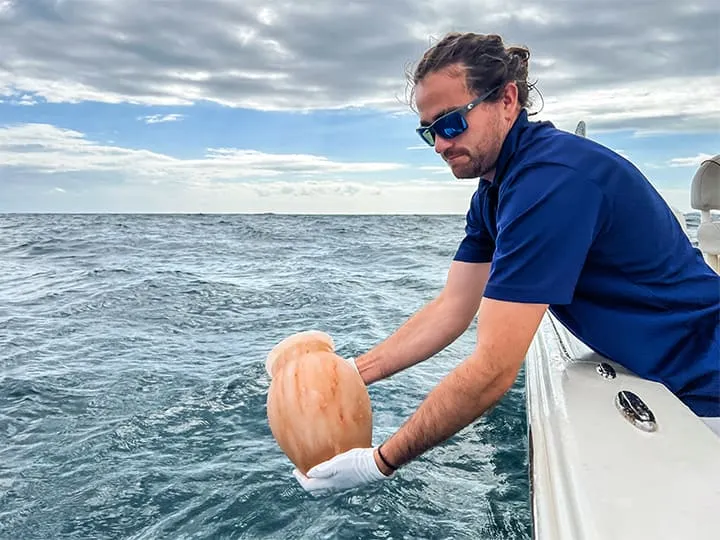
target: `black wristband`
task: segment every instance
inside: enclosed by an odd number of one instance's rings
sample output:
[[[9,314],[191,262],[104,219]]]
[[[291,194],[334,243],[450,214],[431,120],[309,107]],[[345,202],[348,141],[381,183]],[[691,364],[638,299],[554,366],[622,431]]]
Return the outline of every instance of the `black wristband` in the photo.
[[[382,445],[382,443],[378,448],[378,454],[381,459],[386,466],[392,470],[395,471],[399,468],[389,463],[383,455],[381,451]]]

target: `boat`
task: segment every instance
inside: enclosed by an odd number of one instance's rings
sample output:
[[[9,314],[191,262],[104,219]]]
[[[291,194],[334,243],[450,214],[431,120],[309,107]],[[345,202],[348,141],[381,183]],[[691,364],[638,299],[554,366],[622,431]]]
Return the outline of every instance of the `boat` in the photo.
[[[525,361],[529,456],[530,495],[533,535],[536,540],[685,540],[717,538],[720,506],[720,437],[662,384],[643,379],[620,365],[594,352],[567,330],[551,313],[547,312],[533,340]],[[703,162],[694,177],[691,189],[691,207],[702,212],[696,242],[709,266],[720,273],[720,222],[712,220],[711,210],[720,210],[720,154]],[[686,218],[676,207],[672,209],[687,234]],[[583,122],[576,130],[577,135],[586,136]]]

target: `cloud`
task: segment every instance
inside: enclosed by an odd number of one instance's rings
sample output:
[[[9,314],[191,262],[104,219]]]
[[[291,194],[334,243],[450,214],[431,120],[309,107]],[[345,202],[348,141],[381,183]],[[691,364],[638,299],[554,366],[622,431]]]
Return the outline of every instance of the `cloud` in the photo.
[[[0,128],[0,179],[3,196],[0,200],[0,211],[127,212],[229,212],[324,213],[465,214],[470,197],[477,186],[477,180],[455,180],[445,166],[421,166],[413,168],[401,163],[334,161],[321,156],[304,154],[273,154],[244,149],[228,148],[208,149],[203,157],[196,159],[181,159],[146,150],[132,149],[91,140],[83,133],[46,124],[21,124]],[[679,208],[688,210],[688,189],[666,189],[660,191]],[[402,171],[406,177],[402,181],[376,180],[378,172]],[[691,158],[676,158],[677,163],[702,159],[705,154]],[[447,175],[447,179],[435,179],[441,174]]]
[[[138,120],[144,121],[147,124],[151,124],[171,122],[179,121],[183,119],[185,115],[179,114],[168,114],[164,115],[158,114],[150,115],[138,117]]]
[[[235,148],[211,148],[199,159],[181,159],[152,151],[129,148],[91,140],[84,133],[47,124],[20,124],[0,128],[0,180],[3,192],[0,211],[130,212],[242,212],[313,213],[465,213],[471,195],[477,185],[477,180],[454,181],[445,167],[412,168],[402,163],[339,161],[316,155],[302,154],[274,154]],[[376,172],[405,171],[404,181],[390,180]],[[433,180],[422,175],[425,168],[430,172],[446,172],[447,180]]]
[[[668,161],[667,165],[671,167],[691,167],[696,168],[700,166],[703,161],[711,159],[713,156],[709,154],[700,153],[693,157],[684,157],[674,158]]]
[[[713,0],[681,2],[585,0],[580,10],[576,0],[544,0],[529,6],[521,0],[486,0],[481,15],[464,0],[393,0],[286,2],[262,0],[216,0],[171,2],[72,0],[54,2],[43,0],[1,1],[0,11],[0,95],[27,94],[53,102],[93,101],[158,105],[185,105],[204,101],[256,109],[308,109],[370,106],[401,113],[406,110],[404,68],[417,60],[430,41],[450,30],[465,29],[504,35],[509,43],[522,43],[531,47],[531,79],[538,81],[546,103],[545,113],[557,116],[572,129],[581,116],[595,129],[623,128],[704,130],[715,129],[720,116],[716,108],[704,107],[718,84],[718,4]]]
[[[39,101],[36,96],[32,95],[28,93],[18,92],[6,92],[5,97],[9,98],[6,100],[0,100],[0,103],[4,102],[11,105],[22,106],[30,106],[37,105]]]
[[[419,170],[429,172],[433,174],[450,174],[448,166],[439,165],[437,166],[422,166],[418,167]]]
[[[229,181],[250,180],[278,177],[321,177],[325,175],[346,175],[394,171],[404,168],[405,164],[388,162],[366,162],[334,161],[322,156],[303,154],[274,154],[245,149],[227,148],[210,148],[200,159],[181,159],[143,149],[131,149],[89,140],[83,133],[46,124],[20,124],[0,128],[0,163],[6,168],[20,169],[26,173],[88,173],[109,172],[129,181],[146,181],[202,184],[219,180]]]
[[[677,78],[669,77],[655,79],[652,84],[662,90],[649,89],[646,81],[630,81],[595,89],[569,90],[557,97],[545,98],[544,108],[537,117],[547,119],[567,130],[573,130],[578,120],[586,120],[589,137],[595,132],[632,128],[640,135],[646,135],[670,132],[706,131],[715,133],[720,122],[720,109],[708,107],[708,103],[717,102],[717,87],[720,82],[720,76],[699,76],[694,79],[692,99],[688,94],[688,81]]]

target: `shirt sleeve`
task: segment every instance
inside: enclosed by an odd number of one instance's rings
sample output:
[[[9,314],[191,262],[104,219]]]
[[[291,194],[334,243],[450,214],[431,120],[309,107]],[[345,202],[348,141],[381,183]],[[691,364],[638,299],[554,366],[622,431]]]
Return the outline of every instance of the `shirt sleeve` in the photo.
[[[571,168],[552,164],[544,164],[525,169],[501,185],[498,206],[498,231],[495,254],[485,292],[486,297],[507,301],[552,304],[568,304],[572,301],[575,289],[591,246],[601,227],[602,192],[596,184]]]
[[[473,195],[469,209],[466,215],[465,237],[461,242],[454,256],[454,260],[473,263],[483,263],[491,261],[495,250],[495,244],[485,225],[481,215],[479,215],[481,207],[480,194],[477,190]]]

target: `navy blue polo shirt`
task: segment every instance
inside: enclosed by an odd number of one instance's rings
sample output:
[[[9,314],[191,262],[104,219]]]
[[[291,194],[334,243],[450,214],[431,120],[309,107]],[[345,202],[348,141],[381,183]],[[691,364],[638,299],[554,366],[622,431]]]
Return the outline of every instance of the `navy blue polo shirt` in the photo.
[[[553,314],[577,337],[595,351],[650,380],[663,383],[699,416],[720,416],[720,277],[705,263],[700,252],[693,247],[668,205],[638,169],[625,159],[594,141],[557,129],[549,122],[530,122],[523,109],[503,144],[492,183],[482,178],[470,202],[464,238],[453,258],[468,262],[492,262],[485,297],[506,301],[549,304]]]

